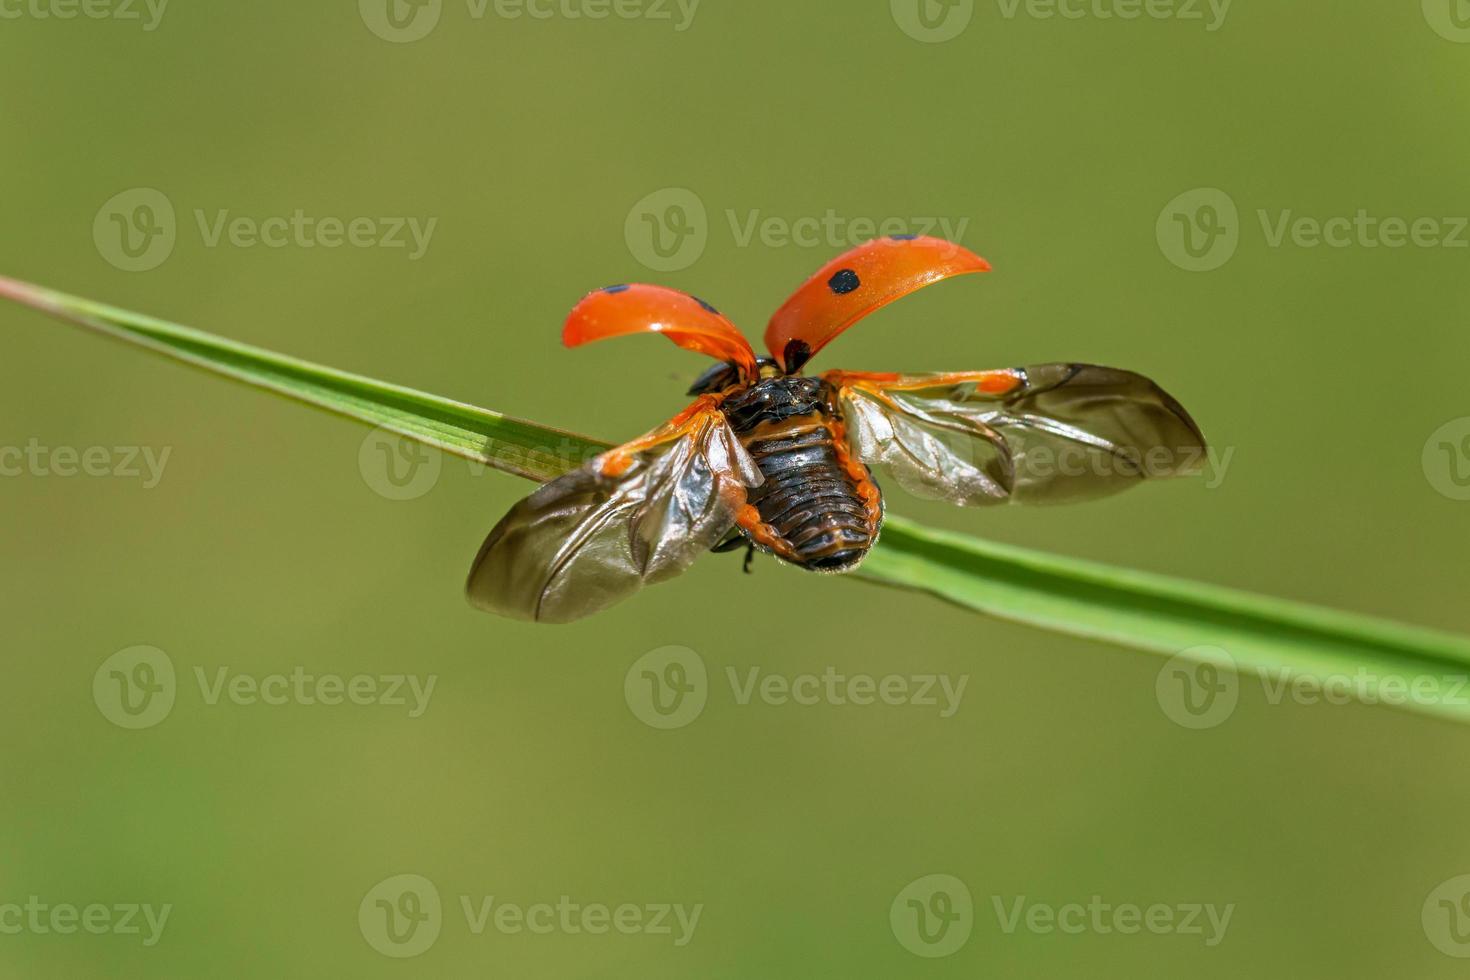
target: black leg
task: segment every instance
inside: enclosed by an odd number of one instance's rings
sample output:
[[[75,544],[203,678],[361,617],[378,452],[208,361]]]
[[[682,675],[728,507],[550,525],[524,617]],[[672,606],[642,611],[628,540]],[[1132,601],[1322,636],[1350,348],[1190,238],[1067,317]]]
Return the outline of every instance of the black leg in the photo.
[[[751,575],[754,556],[756,552],[755,544],[741,532],[732,531],[730,536],[711,548],[711,553],[726,553],[746,548],[746,554],[743,565],[743,572]]]

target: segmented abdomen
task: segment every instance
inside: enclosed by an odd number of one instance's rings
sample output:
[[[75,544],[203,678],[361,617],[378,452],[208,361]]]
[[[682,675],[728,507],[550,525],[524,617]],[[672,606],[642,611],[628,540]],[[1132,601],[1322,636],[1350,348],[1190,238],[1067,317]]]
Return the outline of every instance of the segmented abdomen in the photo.
[[[843,571],[859,563],[873,543],[877,489],[850,471],[852,464],[844,465],[843,451],[835,442],[833,428],[821,410],[761,425],[740,437],[765,477],[765,483],[751,490],[747,501],[756,508],[762,522],[782,540],[772,550],[788,560],[819,571]]]

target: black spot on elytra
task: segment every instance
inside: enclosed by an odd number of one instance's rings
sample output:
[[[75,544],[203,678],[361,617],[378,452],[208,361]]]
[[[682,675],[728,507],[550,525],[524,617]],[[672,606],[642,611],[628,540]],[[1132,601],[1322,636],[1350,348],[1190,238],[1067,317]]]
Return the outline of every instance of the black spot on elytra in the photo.
[[[786,346],[783,353],[784,368],[788,373],[798,371],[812,356],[811,346],[807,342],[800,340],[790,340]]]
[[[911,241],[915,240],[920,236],[913,234],[901,234],[899,235],[894,235],[890,236],[891,240],[898,241]]]
[[[832,291],[839,295],[848,294],[856,290],[861,286],[861,282],[856,272],[851,269],[845,269],[838,272],[830,279],[828,284]]]
[[[616,294],[624,292],[628,290],[630,286],[626,284],[618,284],[605,287],[602,291],[607,294]]]
[[[696,296],[697,297],[692,297],[705,311],[715,315],[720,315],[720,311],[704,300]]]

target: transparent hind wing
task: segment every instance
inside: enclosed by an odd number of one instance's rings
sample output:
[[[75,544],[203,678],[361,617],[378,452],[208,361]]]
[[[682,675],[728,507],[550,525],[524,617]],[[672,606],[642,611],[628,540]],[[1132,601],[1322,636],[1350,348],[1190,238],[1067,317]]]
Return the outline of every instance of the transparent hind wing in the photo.
[[[641,439],[605,453],[583,467],[549,483],[515,505],[490,534],[477,557],[467,584],[467,597],[478,608],[517,619],[551,623],[567,623],[598,612],[648,586],[681,574],[699,555],[718,544],[734,524],[736,514],[746,501],[746,489],[761,482],[761,474],[712,400],[705,397],[680,416]]]
[[[917,495],[969,506],[1003,503],[1063,503],[1112,495],[1150,479],[1194,474],[1202,467],[1207,445],[1198,427],[1179,403],[1149,379],[1132,372],[1090,365],[1058,363],[995,371],[921,375],[829,373],[823,377],[838,390],[854,449],[865,462],[884,467],[904,488]]]

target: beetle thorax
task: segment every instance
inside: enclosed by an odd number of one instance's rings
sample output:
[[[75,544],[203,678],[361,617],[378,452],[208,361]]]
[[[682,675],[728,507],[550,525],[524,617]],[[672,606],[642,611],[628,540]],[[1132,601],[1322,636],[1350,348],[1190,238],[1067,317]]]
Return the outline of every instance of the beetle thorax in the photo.
[[[826,410],[829,404],[829,388],[821,379],[800,376],[781,376],[758,381],[743,390],[729,396],[722,405],[722,410],[736,432],[747,432],[763,423],[777,422]]]

